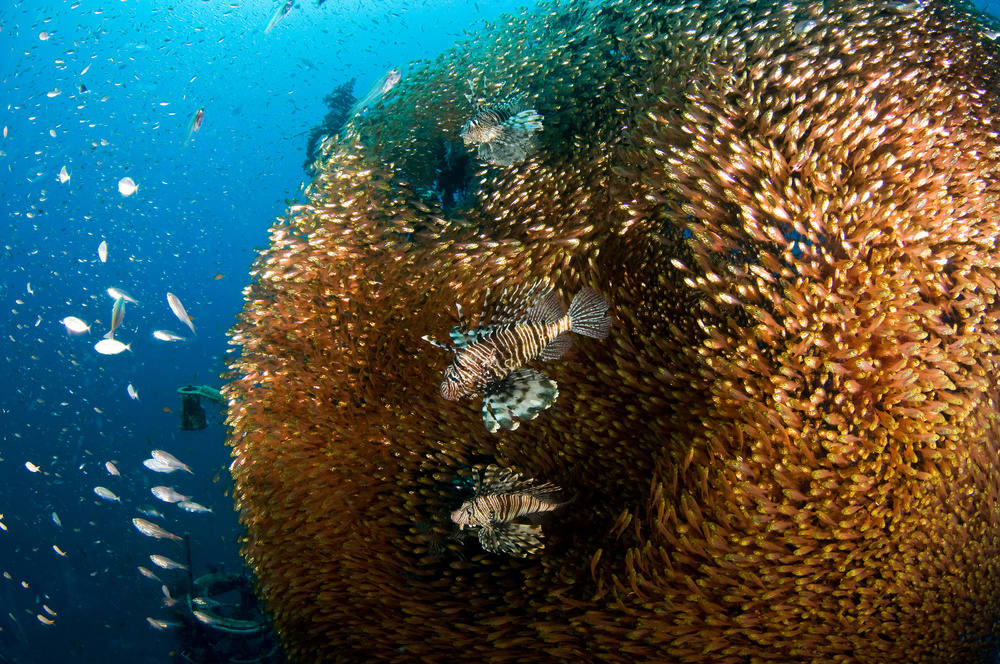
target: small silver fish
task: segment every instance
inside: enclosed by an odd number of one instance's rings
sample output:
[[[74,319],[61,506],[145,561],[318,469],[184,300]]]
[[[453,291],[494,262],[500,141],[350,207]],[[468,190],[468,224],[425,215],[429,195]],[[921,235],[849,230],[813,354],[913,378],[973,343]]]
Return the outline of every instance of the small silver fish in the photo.
[[[173,294],[168,292],[167,295],[168,304],[175,315],[180,321],[188,325],[192,332],[196,334],[195,328],[191,318],[187,313],[179,299]]]
[[[149,578],[162,583],[162,580],[153,572],[147,568],[138,565],[138,569],[141,575],[147,578]]]
[[[552,501],[552,494],[559,492],[561,488],[549,483],[535,485],[533,479],[522,480],[519,473],[491,464],[484,469],[482,476],[476,476],[475,496],[451,514],[451,520],[462,529],[469,528],[476,529],[481,544],[486,551],[524,557],[543,548],[541,526],[534,524],[516,523],[517,519],[529,519],[536,515],[553,511],[566,503]]]
[[[179,493],[170,487],[162,486],[156,486],[151,488],[151,493],[160,500],[169,503],[176,503],[189,500],[192,496],[186,496]]]
[[[126,197],[130,196],[138,190],[138,186],[131,177],[125,176],[118,183],[118,189],[121,194]]]
[[[130,397],[134,400],[140,401],[139,399],[137,391],[132,384],[128,384],[127,388],[127,392]]]
[[[172,628],[180,626],[181,623],[151,618],[153,617],[147,617],[147,620],[154,629],[161,630]]]
[[[283,4],[278,6],[272,14],[266,27],[263,33],[267,34],[281,22],[294,6],[294,0],[288,0]]]
[[[478,156],[482,159],[499,166],[508,166],[524,160],[534,147],[534,134],[543,128],[543,117],[534,110],[526,100],[526,93],[513,93],[499,101],[488,105],[478,104],[475,114],[464,126],[460,134],[466,145],[477,145]]]
[[[98,248],[98,252],[99,258],[102,263],[107,261],[108,253],[108,249],[106,241],[102,241]]]
[[[168,538],[174,540],[181,540],[182,538],[169,532],[157,525],[140,518],[133,518],[132,522],[137,529],[143,534],[150,537],[159,538]]]
[[[188,125],[184,144],[186,145],[194,134],[198,132],[204,120],[205,115],[204,108],[200,108],[192,117]]]
[[[195,610],[191,613],[200,621],[208,625],[215,625],[222,624],[222,622],[218,616],[201,610]]]
[[[148,517],[153,518],[165,519],[164,515],[152,506],[148,505],[141,505],[136,508],[139,512]]]
[[[119,341],[112,339],[103,339],[95,344],[95,349],[98,353],[106,355],[115,355],[123,352],[127,350],[131,351],[130,344],[124,344]]]
[[[113,305],[111,327],[110,331],[104,335],[106,339],[114,339],[114,333],[121,323],[124,317],[125,303],[124,298],[118,297]]]
[[[180,461],[171,454],[163,450],[153,450],[151,453],[151,457],[158,462],[175,470],[183,470],[189,473],[193,474],[193,471],[185,464]]]
[[[519,427],[518,418],[533,419],[540,412],[550,407],[558,395],[557,383],[524,364],[535,359],[556,360],[572,346],[571,332],[599,339],[607,338],[611,320],[607,314],[608,304],[602,295],[592,288],[583,288],[573,299],[568,312],[557,293],[550,288],[539,291],[539,283],[525,290],[520,288],[513,294],[518,301],[513,308],[491,316],[487,325],[469,330],[459,307],[460,325],[450,330],[452,345],[442,344],[424,335],[425,340],[457,355],[445,372],[440,392],[445,399],[456,400],[471,396],[483,395],[482,413],[484,424],[491,433],[502,427],[511,431]]]
[[[120,498],[115,494],[106,488],[101,486],[96,486],[93,490],[96,495],[105,500],[121,502]]]
[[[138,305],[140,303],[126,291],[116,287],[110,287],[106,289],[107,294],[113,299],[123,298],[126,302]]]
[[[392,89],[401,79],[401,73],[399,69],[393,68],[385,74],[360,98],[355,102],[349,110],[347,116],[348,120],[361,113],[371,104],[380,99]]]
[[[192,501],[185,500],[177,502],[177,506],[191,513],[212,513],[211,509]]]
[[[116,476],[120,476],[118,469],[112,461],[107,461],[105,465],[107,472],[111,475]]]
[[[176,341],[184,341],[184,338],[174,333],[167,330],[157,330],[153,332],[153,335],[157,340],[173,342]]]
[[[76,334],[81,334],[90,331],[90,326],[86,324],[83,320],[73,316],[68,316],[60,321],[66,328],[69,333]]]
[[[150,458],[143,461],[143,465],[147,468],[155,472],[170,473],[177,471],[179,469],[164,463],[154,458]]]
[[[156,565],[164,569],[188,569],[188,566],[176,562],[164,556],[154,554],[150,556],[150,560]]]

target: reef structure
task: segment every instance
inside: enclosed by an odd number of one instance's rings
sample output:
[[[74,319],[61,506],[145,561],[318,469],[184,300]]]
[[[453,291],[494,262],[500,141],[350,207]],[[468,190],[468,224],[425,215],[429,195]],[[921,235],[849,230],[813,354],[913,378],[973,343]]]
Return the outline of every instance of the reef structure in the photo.
[[[939,2],[726,2],[551,4],[514,18],[408,74],[387,102],[353,122],[346,142],[328,145],[306,199],[272,227],[233,336],[229,423],[237,501],[247,531],[244,552],[287,651],[297,662],[987,662],[996,659],[1000,621],[1000,564],[997,388],[1000,160],[997,47],[970,8]],[[568,395],[516,431],[489,434],[474,403],[445,401],[437,390],[447,359],[420,339],[451,326],[454,301],[475,312],[486,290],[549,279],[563,299],[589,285],[607,296],[614,321],[607,341],[581,340],[572,352],[545,367]],[[575,503],[545,527],[545,548],[523,559],[494,553],[455,538],[449,515],[469,497],[477,465],[491,463],[564,488]],[[472,81],[494,98],[525,90],[546,122],[532,154],[512,167],[480,164],[448,218],[428,191],[440,175],[440,145],[453,143],[475,109],[463,99]]]

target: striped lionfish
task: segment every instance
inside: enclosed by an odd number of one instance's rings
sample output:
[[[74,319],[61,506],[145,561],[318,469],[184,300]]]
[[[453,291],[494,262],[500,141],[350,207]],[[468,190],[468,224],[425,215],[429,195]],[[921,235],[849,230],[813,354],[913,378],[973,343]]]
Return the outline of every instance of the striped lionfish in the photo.
[[[460,323],[450,331],[452,347],[424,336],[425,340],[456,355],[452,364],[446,369],[439,393],[446,399],[454,400],[477,395],[483,395],[482,415],[485,426],[491,433],[503,428],[514,431],[519,425],[518,418],[532,419],[552,405],[559,394],[556,383],[525,364],[534,359],[556,360],[572,346],[571,332],[599,339],[607,338],[610,325],[607,302],[599,292],[589,287],[583,289],[573,298],[568,312],[559,296],[549,287],[537,294],[539,283],[525,290],[519,299],[520,289],[514,293],[516,304],[512,309],[501,311],[485,325],[469,330],[463,317],[461,307],[457,305]]]
[[[560,487],[548,483],[535,486],[533,479],[521,480],[518,473],[491,464],[484,469],[482,477],[476,476],[475,496],[451,514],[451,520],[463,530],[467,527],[477,529],[479,541],[485,550],[492,553],[503,553],[522,558],[543,548],[541,526],[536,524],[515,523],[516,519],[531,519],[537,515],[552,511],[564,504],[552,501],[551,495],[560,491]]]
[[[479,157],[496,165],[509,166],[525,159],[530,149],[534,147],[533,134],[542,129],[542,116],[529,106],[525,99],[525,93],[514,93],[490,105],[478,105],[474,116],[463,127],[461,135],[466,145],[474,144],[478,146]]]

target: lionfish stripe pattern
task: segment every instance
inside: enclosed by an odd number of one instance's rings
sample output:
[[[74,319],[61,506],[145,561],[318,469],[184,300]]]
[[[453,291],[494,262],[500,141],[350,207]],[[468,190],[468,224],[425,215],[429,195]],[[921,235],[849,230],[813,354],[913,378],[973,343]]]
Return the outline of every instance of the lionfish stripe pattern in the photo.
[[[576,333],[595,338],[607,338],[610,325],[607,302],[601,294],[589,287],[582,289],[574,298],[567,312],[559,296],[549,287],[536,296],[537,286],[515,292],[524,299],[516,307],[502,311],[487,324],[470,330],[466,328],[459,308],[461,325],[450,331],[453,346],[448,346],[424,336],[425,340],[456,353],[456,358],[445,372],[440,392],[445,399],[454,400],[470,396],[483,395],[483,422],[492,433],[502,428],[510,430],[518,428],[517,419],[531,419],[552,405],[558,395],[557,384],[534,370],[525,369],[525,363],[536,359],[553,360],[562,356],[573,344],[567,333]]]
[[[485,470],[481,479],[477,478],[475,496],[451,514],[451,520],[462,529],[467,527],[477,529],[480,542],[484,549],[493,553],[503,553],[522,558],[541,549],[541,526],[534,524],[515,523],[516,519],[525,518],[530,519],[554,510],[564,504],[552,501],[551,495],[560,491],[560,487],[549,483],[536,485],[533,479],[522,480],[519,473],[490,464]]]
[[[542,116],[527,105],[525,93],[513,93],[502,100],[490,105],[478,106],[474,117],[467,122],[461,132],[464,143],[477,145],[480,158],[500,166],[508,166],[523,160],[533,146],[532,141],[533,134],[542,129]]]

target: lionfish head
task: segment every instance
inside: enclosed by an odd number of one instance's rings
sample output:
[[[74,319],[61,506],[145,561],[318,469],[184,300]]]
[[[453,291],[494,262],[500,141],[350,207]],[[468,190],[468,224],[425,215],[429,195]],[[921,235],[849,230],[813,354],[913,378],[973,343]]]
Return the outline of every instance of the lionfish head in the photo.
[[[445,371],[443,380],[440,389],[440,393],[443,398],[452,401],[457,400],[467,395],[470,391],[468,385],[462,379],[457,362],[453,362]]]
[[[458,509],[451,513],[451,520],[462,529],[468,526],[472,526],[473,503],[470,501],[464,504]]]
[[[487,112],[480,112],[466,123],[461,132],[461,136],[465,145],[488,143],[498,139],[503,136],[503,128],[493,113]]]

